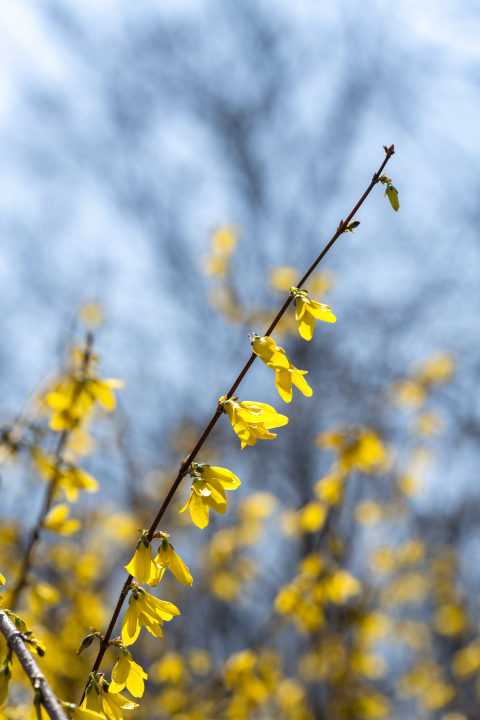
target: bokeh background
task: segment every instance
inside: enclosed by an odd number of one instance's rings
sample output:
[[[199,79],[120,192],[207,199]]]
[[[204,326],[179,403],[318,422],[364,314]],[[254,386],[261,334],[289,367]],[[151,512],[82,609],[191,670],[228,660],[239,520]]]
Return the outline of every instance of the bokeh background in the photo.
[[[94,330],[101,375],[125,380],[116,414],[101,421],[95,452],[80,462],[101,484],[100,494],[84,497],[74,509],[86,526],[100,506],[109,514],[128,512],[146,527],[175,473],[250,354],[247,333],[264,333],[270,315],[283,301],[291,272],[305,271],[352,208],[384,159],[383,145],[395,144],[395,154],[385,170],[399,191],[400,211],[394,214],[379,185],[361,209],[357,234],[345,234],[328,254],[311,296],[329,303],[339,319],[335,325],[318,323],[313,341],[305,343],[286,325],[277,339],[297,367],[308,370],[314,398],[295,397],[288,411],[277,395],[270,371],[258,361],[242,384],[239,398],[269,402],[291,419],[275,441],[241,451],[226,419],[218,424],[206,450],[207,461],[231,468],[243,481],[229,508],[262,491],[266,516],[263,539],[249,549],[251,571],[233,571],[232,557],[226,557],[226,570],[242,589],[228,597],[203,578],[199,531],[180,524],[176,543],[198,583],[183,597],[181,630],[168,629],[171,651],[198,645],[221,667],[232,654],[254,648],[259,631],[286,659],[286,677],[296,676],[298,656],[324,636],[318,626],[307,639],[290,628],[278,634],[270,609],[280,587],[293,578],[297,561],[326,543],[320,527],[301,533],[287,514],[311,502],[313,485],[329,471],[333,457],[314,446],[316,435],[338,425],[372,428],[394,459],[386,471],[392,488],[419,446],[429,462],[419,489],[402,499],[406,528],[381,521],[354,524],[355,505],[391,495],[379,478],[367,481],[358,465],[334,532],[347,546],[340,564],[358,577],[365,571],[367,549],[418,537],[427,558],[446,547],[458,594],[444,603],[463,608],[464,621],[449,635],[438,621],[429,651],[454,686],[453,656],[476,637],[479,589],[479,354],[480,247],[478,243],[480,15],[472,2],[283,2],[181,2],[86,0],[81,3],[5,0],[0,3],[0,308],[0,422],[8,429],[44,378],[65,362],[70,344],[83,342],[82,307],[94,303],[101,307],[104,321]],[[386,646],[382,656],[391,669],[376,677],[390,703],[371,711],[335,707],[336,716],[440,717],[448,712],[478,717],[473,684],[413,711],[415,694],[398,698],[393,688],[409,662]],[[45,491],[27,459],[3,467],[0,506],[6,528],[23,520],[23,531],[35,523]],[[425,396],[385,390],[398,379],[417,373],[412,364],[442,350],[456,367],[448,383],[425,382]],[[311,682],[302,692],[302,712],[330,718],[328,681],[308,674]],[[212,232],[225,226],[236,240],[220,269],[214,263]],[[148,717],[187,714],[179,702],[150,701]],[[109,567],[111,585],[102,585],[105,620],[122,576]],[[411,420],[427,403],[437,420],[421,433]],[[427,593],[413,615],[429,627],[433,601]],[[184,486],[166,521],[174,526],[189,489]],[[228,526],[227,518],[214,517],[201,539]],[[348,637],[354,622],[347,612],[334,631]],[[248,718],[271,712],[264,702],[245,709]],[[117,548],[120,569],[131,549]],[[20,558],[23,538],[13,535]]]

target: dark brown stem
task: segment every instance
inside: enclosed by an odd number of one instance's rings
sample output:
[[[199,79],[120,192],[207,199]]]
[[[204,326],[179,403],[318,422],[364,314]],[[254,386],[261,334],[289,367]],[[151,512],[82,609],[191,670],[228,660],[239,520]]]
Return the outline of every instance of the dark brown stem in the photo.
[[[151,539],[175,493],[182,480],[222,413],[217,410],[210,421],[191,453],[181,467],[176,478],[149,529],[147,539]],[[336,233],[307,271],[296,287],[301,288],[329,250],[344,231],[344,229],[364,202],[377,182],[388,161],[394,153],[394,145],[389,148],[384,146],[386,156],[379,170],[374,175],[370,184],[345,221],[340,223]],[[128,593],[126,589],[132,580],[132,576],[129,576],[124,584],[107,632],[101,645],[93,667],[92,672],[98,671],[125,599]],[[253,352],[227,394],[227,398],[231,398],[257,357]],[[264,335],[269,337],[292,301],[290,295],[279,311]],[[85,696],[86,687],[82,696],[82,702]]]
[[[14,625],[4,611],[0,608],[0,631],[6,639],[9,646],[17,656],[22,668],[30,680],[34,689],[41,691],[41,703],[52,720],[67,720],[67,716],[58,700],[28,649],[21,634]]]
[[[32,562],[33,551],[39,539],[41,530],[46,517],[51,507],[54,498],[59,476],[58,469],[61,462],[64,449],[72,430],[63,430],[60,435],[59,440],[55,454],[55,465],[56,471],[54,476],[49,482],[43,505],[36,524],[33,529],[24,556],[21,566],[20,574],[16,584],[12,590],[9,603],[10,609],[14,610],[18,602],[21,592],[28,582],[28,575]],[[91,333],[88,333],[81,368],[82,373],[86,373],[90,361],[93,342],[93,337]],[[77,380],[72,395],[72,407],[81,389],[81,381]]]

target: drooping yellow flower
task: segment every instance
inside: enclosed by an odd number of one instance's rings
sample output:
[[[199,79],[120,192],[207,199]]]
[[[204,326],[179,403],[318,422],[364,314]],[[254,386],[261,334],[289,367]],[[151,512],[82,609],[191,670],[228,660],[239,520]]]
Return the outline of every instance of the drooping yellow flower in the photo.
[[[225,490],[234,490],[241,484],[239,478],[228,469],[201,464],[192,463],[190,473],[193,479],[190,496],[184,508],[179,512],[183,512],[189,507],[193,522],[201,528],[207,527],[209,520],[209,507],[221,514],[225,514],[227,500]]]
[[[307,341],[312,339],[315,326],[314,319],[318,319],[332,323],[336,322],[336,317],[332,314],[330,306],[314,301],[307,297],[307,291],[292,287],[289,294],[293,297],[296,309],[296,318],[300,335]]]
[[[285,351],[281,347],[277,346],[274,340],[268,337],[260,337],[254,334],[251,342],[253,351],[265,364],[276,372],[276,376],[275,381],[277,389],[282,399],[286,402],[290,402],[292,398],[292,382],[302,393],[308,397],[312,395],[312,391],[303,376],[307,371],[298,370],[285,355]]]
[[[129,600],[129,606],[122,621],[122,640],[125,645],[130,645],[134,643],[138,636],[142,626],[145,626],[150,633],[157,637],[163,637],[161,626],[164,620],[169,621],[173,616],[180,615],[180,611],[171,603],[159,600],[151,595],[142,588],[134,587],[134,588]]]
[[[288,418],[278,413],[273,407],[263,403],[256,403],[249,401],[237,402],[237,398],[231,398],[227,400],[225,395],[219,401],[219,409],[227,414],[234,430],[241,440],[241,446],[242,450],[246,445],[252,446],[255,445],[258,438],[263,439],[273,439],[277,434],[269,433],[269,429],[282,426],[288,423]]]
[[[193,580],[188,568],[183,561],[174,551],[173,547],[166,538],[163,538],[159,548],[158,554],[155,559],[154,563],[162,569],[168,568],[180,583],[187,585],[193,585]],[[158,582],[149,582],[154,587]],[[156,575],[153,579],[155,580]]]
[[[66,702],[62,701],[61,704],[63,708],[67,711],[68,716],[74,720],[104,720],[105,717],[103,713],[98,712],[91,710],[85,708],[87,707],[80,707],[71,703]]]
[[[123,720],[123,715],[121,711],[126,709],[130,710],[139,707],[137,703],[130,701],[118,692],[109,692],[109,685],[104,680],[96,683],[93,681],[88,689],[80,709],[91,711],[107,717],[110,720]]]
[[[142,697],[144,693],[144,679],[149,678],[141,666],[134,662],[131,654],[128,650],[124,649],[120,653],[117,662],[114,667],[112,673],[112,682],[109,686],[109,693],[118,693],[126,686],[128,691],[135,697]]]
[[[133,576],[142,584],[148,583],[150,576],[155,573],[156,567],[152,555],[152,551],[150,543],[145,537],[146,531],[142,532],[142,537],[138,542],[134,556],[130,562],[125,568],[129,573],[129,574]]]
[[[254,333],[251,342],[253,352],[269,367],[276,370],[279,369],[289,369],[290,362],[282,349],[278,347],[273,339],[267,336],[261,337]]]
[[[70,510],[68,504],[64,503],[60,503],[52,508],[47,515],[42,523],[43,527],[53,532],[57,532],[63,535],[67,536],[79,530],[81,526],[81,520],[75,519],[67,520]]]

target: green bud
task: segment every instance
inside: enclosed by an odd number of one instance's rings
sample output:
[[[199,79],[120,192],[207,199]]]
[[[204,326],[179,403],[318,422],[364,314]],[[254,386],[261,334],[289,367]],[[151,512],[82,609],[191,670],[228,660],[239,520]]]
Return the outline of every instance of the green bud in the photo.
[[[95,632],[88,635],[84,638],[77,651],[77,655],[81,654],[82,651],[91,645],[94,639],[99,636],[99,632]]]
[[[169,547],[169,543],[167,538],[163,538],[161,542],[161,547],[162,551],[167,552]]]

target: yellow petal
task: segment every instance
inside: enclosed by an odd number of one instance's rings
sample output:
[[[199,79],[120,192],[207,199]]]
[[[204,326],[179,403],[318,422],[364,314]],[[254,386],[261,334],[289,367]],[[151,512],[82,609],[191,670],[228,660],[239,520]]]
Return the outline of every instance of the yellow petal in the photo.
[[[295,304],[296,312],[295,317],[298,323],[301,320],[305,312],[306,306],[306,301],[307,301],[306,297],[298,296],[300,297],[296,297],[294,302]]]
[[[295,369],[292,373],[292,382],[304,395],[308,397],[312,396],[313,392],[303,376],[302,372]]]
[[[121,651],[119,655],[118,659],[112,671],[112,680],[117,684],[125,684],[130,671],[130,663],[131,655]]]
[[[171,545],[169,545],[170,564],[169,564],[168,568],[173,574],[180,583],[187,585],[193,585],[193,581],[192,577],[188,568],[178,555],[174,551]]]
[[[145,687],[144,684],[144,679],[148,679],[148,675],[143,670],[143,668],[132,660],[130,662],[130,672],[126,683],[128,691],[135,697],[139,698],[143,696]]]
[[[276,386],[281,398],[286,402],[290,402],[292,399],[292,375],[291,371],[287,370],[278,370],[276,373],[275,382]]]
[[[209,507],[203,498],[194,493],[192,493],[189,504],[191,516],[193,521],[199,528],[203,529],[208,525],[209,519]]]
[[[213,466],[202,465],[203,470],[201,473],[202,477],[207,481],[212,478],[217,478],[222,483],[226,490],[232,490],[238,488],[241,483],[237,476],[227,469]]]
[[[129,606],[124,616],[122,623],[122,640],[125,645],[133,644],[138,637],[141,629],[141,626],[138,621],[139,617],[138,606],[138,601],[130,597]]]
[[[302,338],[308,341],[312,339],[315,326],[314,320],[312,316],[309,312],[305,312],[302,317],[297,319],[299,332]]]
[[[336,322],[336,318],[331,311],[331,307],[313,300],[308,300],[308,311],[314,318],[322,320],[328,322],[332,323]]]

